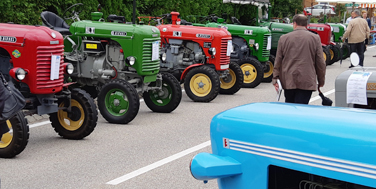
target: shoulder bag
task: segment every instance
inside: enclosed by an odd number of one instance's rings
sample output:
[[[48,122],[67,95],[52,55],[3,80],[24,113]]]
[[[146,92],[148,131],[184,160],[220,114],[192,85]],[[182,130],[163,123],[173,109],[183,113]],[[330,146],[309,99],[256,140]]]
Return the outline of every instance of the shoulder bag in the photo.
[[[7,81],[2,73],[0,71],[0,122],[5,121],[9,119],[15,115],[18,112],[23,109],[26,103],[24,97],[18,89],[14,86],[12,82],[7,82]]]

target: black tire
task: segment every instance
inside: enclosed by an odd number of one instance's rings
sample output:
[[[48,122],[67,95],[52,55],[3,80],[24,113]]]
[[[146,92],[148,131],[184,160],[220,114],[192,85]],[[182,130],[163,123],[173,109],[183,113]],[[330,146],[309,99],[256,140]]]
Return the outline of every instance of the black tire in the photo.
[[[243,79],[244,79],[243,73],[240,67],[237,63],[231,62],[229,66],[229,74],[224,78],[220,78],[220,83],[221,81],[219,93],[222,94],[234,94],[240,90],[243,83]]]
[[[262,82],[264,73],[263,67],[262,65],[257,59],[253,58],[247,58],[237,61],[238,64],[242,70],[244,76],[243,83],[242,87],[249,88],[254,88],[256,87]]]
[[[176,109],[180,103],[182,96],[182,92],[181,87],[179,82],[172,74],[166,73],[161,73],[162,75],[162,89],[160,90],[151,90],[143,93],[143,97],[146,104],[153,112],[168,113],[169,113]],[[149,85],[154,87],[156,82],[154,82]]]
[[[98,114],[96,106],[93,99],[88,93],[81,89],[75,88],[71,90],[71,114],[63,110],[59,110],[58,112],[50,114],[50,119],[52,126],[57,133],[64,138],[77,140],[82,139],[91,134],[94,130],[97,124]],[[64,101],[59,102],[59,107],[64,107]]]
[[[81,88],[86,91],[86,92],[90,94],[90,96],[94,99],[98,97],[98,91],[97,91],[95,86],[85,86]]]
[[[343,60],[349,57],[350,55],[350,48],[349,44],[345,43],[344,42],[341,49],[342,51],[342,58]]]
[[[218,94],[220,89],[220,83],[219,76],[215,71],[215,70],[209,67],[205,66],[198,66],[200,67],[191,68],[193,69],[189,70],[185,78],[184,86],[187,96],[196,102],[209,102],[213,100]]]
[[[0,145],[0,157],[3,158],[10,158],[14,157],[19,154],[24,150],[28,143],[29,135],[29,127],[27,121],[23,112],[19,111],[17,114],[7,121],[8,127],[10,128],[10,132],[4,134],[1,140]]]
[[[326,64],[326,65],[330,65],[331,58],[330,60],[330,58],[331,56],[328,48],[323,46],[322,48],[323,50],[324,60]]]
[[[133,120],[136,116],[138,114],[140,103],[138,94],[135,88],[131,84],[124,80],[120,79],[114,79],[109,82],[103,86],[100,92],[97,100],[99,109],[103,117],[110,123],[126,124]],[[121,102],[127,106],[125,107],[120,107]],[[114,102],[111,102],[111,98],[113,98]]]
[[[331,58],[329,65],[331,65],[337,61],[338,61],[340,52],[339,53],[340,49],[336,46],[334,45],[330,45],[328,49],[329,49],[330,54]]]
[[[273,71],[274,67],[275,57],[274,55],[270,55],[268,63],[267,61],[265,66],[264,73],[264,77],[262,81],[263,82],[271,83],[270,82],[272,81],[273,75]]]

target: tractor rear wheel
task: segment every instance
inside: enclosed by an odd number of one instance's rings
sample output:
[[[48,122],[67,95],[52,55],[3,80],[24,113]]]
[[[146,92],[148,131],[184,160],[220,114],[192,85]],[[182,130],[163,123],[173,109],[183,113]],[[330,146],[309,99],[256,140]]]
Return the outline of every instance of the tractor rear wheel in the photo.
[[[220,80],[221,84],[220,85],[220,89],[219,93],[222,94],[234,94],[239,91],[243,83],[243,79],[244,79],[243,73],[240,67],[237,63],[231,62],[229,66],[229,73],[225,78],[221,78]]]
[[[240,60],[237,63],[239,64],[242,70],[244,77],[244,79],[242,87],[249,88],[253,88],[258,86],[261,82],[263,78],[264,73],[263,68],[261,64],[257,59],[253,58],[248,58]]]
[[[331,56],[329,50],[327,47],[323,46],[322,48],[323,50],[323,54],[324,60],[326,64],[326,65],[330,65],[331,58],[330,60]]]
[[[182,96],[182,92],[181,87],[179,82],[172,74],[166,73],[162,73],[162,88],[159,90],[150,90],[146,92],[143,93],[143,97],[146,104],[153,112],[169,113],[176,109],[180,103]],[[154,82],[149,85],[151,86],[155,86],[156,82]]]
[[[108,122],[113,123],[117,123],[124,124],[128,123],[134,119],[138,113],[140,104],[139,98],[138,94],[136,90],[131,84],[124,80],[120,79],[114,79],[109,82],[103,86],[99,94],[98,99],[98,106],[100,111],[102,115]]]
[[[212,68],[205,66],[200,66],[194,68],[188,72],[185,78],[184,86],[187,96],[196,102],[209,102],[213,100],[218,94],[220,89],[220,80],[218,74]]]
[[[92,133],[97,125],[98,115],[97,109],[93,99],[88,93],[81,89],[75,88],[71,91],[71,113],[64,110],[58,110],[58,112],[50,114],[50,120],[54,129],[58,134],[64,138],[68,139],[72,139],[76,140],[84,138]],[[65,106],[63,101],[59,102],[59,107],[63,107]]]
[[[28,142],[29,136],[29,127],[27,121],[23,112],[19,111],[17,114],[10,119],[6,121],[6,123],[10,130],[9,132],[4,134],[1,139],[0,144],[0,157],[3,158],[11,158],[21,153],[25,148]]]
[[[264,75],[263,82],[271,82],[273,77],[273,71],[274,67],[275,57],[274,55],[270,55],[269,60],[270,61],[266,62],[266,63],[265,67],[266,66],[264,70]]]
[[[341,49],[342,51],[342,58],[343,60],[349,57],[350,55],[350,48],[349,44],[345,43],[344,42]]]
[[[331,60],[329,65],[331,65],[336,62],[338,61],[339,57],[340,51],[339,47],[334,45],[330,45],[329,47],[329,51],[331,56]]]

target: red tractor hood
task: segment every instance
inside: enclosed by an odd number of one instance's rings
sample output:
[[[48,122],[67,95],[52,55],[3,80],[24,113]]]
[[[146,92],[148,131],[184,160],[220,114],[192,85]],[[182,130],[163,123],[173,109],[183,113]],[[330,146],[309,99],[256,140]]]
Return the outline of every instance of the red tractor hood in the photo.
[[[20,45],[24,43],[26,39],[27,40],[31,38],[40,38],[37,40],[41,42],[45,41],[49,43],[49,41],[54,40],[58,40],[62,42],[63,38],[61,34],[58,32],[50,29],[50,28],[43,26],[17,25],[19,24],[8,24],[0,23],[0,43],[7,43],[5,44],[13,43],[16,45]],[[36,39],[30,39],[33,41]]]
[[[190,40],[188,39],[194,40],[192,39],[199,40],[197,39],[211,41],[215,38],[227,38],[227,37],[231,39],[231,35],[226,29],[222,28],[218,28],[200,27],[196,26],[176,25],[159,25],[161,26],[157,26],[161,33],[161,37],[164,38]]]

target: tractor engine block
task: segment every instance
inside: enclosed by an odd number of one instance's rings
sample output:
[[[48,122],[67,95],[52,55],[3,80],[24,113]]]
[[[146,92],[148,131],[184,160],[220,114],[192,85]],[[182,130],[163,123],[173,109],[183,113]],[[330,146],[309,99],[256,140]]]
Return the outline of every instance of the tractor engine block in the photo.
[[[166,61],[161,62],[161,67],[172,68],[182,68],[182,69],[186,68],[186,67],[196,63],[204,63],[205,61],[205,55],[201,46],[197,43],[189,41],[178,40],[174,39],[170,39],[168,44],[161,50],[166,53]]]

